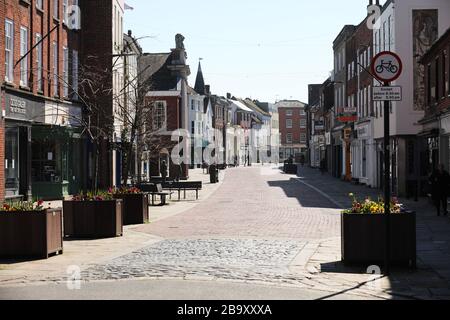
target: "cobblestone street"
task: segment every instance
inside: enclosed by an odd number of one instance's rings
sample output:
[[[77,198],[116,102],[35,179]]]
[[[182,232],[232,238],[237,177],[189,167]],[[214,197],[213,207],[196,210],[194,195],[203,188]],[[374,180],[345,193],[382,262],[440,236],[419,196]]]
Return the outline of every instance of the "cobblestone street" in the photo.
[[[263,285],[273,288],[285,287],[324,292],[323,296],[342,298],[344,294],[360,298],[371,299],[413,298],[417,299],[448,298],[448,243],[445,237],[450,226],[450,220],[437,221],[426,202],[415,203],[407,202],[408,206],[425,213],[418,218],[419,232],[419,252],[419,270],[412,272],[408,270],[396,270],[390,279],[369,276],[364,269],[346,268],[340,263],[340,210],[349,205],[348,192],[354,192],[362,196],[378,196],[377,191],[343,182],[327,176],[322,176],[313,169],[300,168],[298,176],[282,174],[278,168],[257,166],[250,168],[228,169],[221,185],[209,195],[185,211],[179,210],[176,215],[157,214],[157,219],[150,224],[130,228],[128,232],[142,238],[134,248],[130,246],[127,252],[86,264],[81,275],[82,282],[145,279],[199,281],[218,283],[235,282]],[[64,275],[44,274],[40,280],[64,281]],[[429,237],[433,228],[440,228],[441,232]],[[441,254],[437,253],[435,246],[440,246]]]

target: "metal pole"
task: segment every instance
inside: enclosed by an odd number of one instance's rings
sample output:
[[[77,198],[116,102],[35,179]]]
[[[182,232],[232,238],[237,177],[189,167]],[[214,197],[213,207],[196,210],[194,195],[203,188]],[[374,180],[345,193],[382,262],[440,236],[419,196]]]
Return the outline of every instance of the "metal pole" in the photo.
[[[390,205],[391,199],[390,176],[390,101],[384,101],[384,168],[385,180],[384,184],[385,192],[385,210],[386,232],[385,264],[385,274],[387,277],[390,273],[390,241],[391,243],[390,234]],[[389,83],[385,83],[385,87],[389,87]]]

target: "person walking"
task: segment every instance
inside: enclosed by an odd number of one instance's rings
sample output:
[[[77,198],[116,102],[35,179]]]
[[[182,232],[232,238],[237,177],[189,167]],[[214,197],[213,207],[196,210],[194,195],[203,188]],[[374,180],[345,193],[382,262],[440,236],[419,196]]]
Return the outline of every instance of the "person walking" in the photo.
[[[168,170],[167,165],[165,160],[163,160],[161,164],[160,171],[162,178],[163,183],[167,182],[166,181],[167,176],[168,172]]]
[[[300,163],[303,168],[305,164],[305,156],[302,154],[300,157]]]
[[[324,175],[326,171],[326,164],[325,159],[322,159],[320,162],[320,170],[322,175]]]
[[[436,207],[438,216],[440,216],[441,210],[441,203],[443,208],[445,217],[448,215],[447,206],[448,202],[448,194],[450,183],[450,177],[449,172],[445,171],[444,167],[441,163],[436,171],[434,171],[430,177],[431,190],[432,196],[433,201]]]
[[[175,181],[178,182],[181,180],[182,172],[182,167],[179,163],[177,166],[176,164],[176,172]]]

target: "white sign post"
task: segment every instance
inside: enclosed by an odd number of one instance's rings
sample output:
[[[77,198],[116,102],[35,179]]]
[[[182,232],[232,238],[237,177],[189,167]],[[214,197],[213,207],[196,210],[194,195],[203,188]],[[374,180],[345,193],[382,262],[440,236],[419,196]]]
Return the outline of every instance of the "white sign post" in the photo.
[[[387,87],[383,86],[384,87],[373,87],[372,96],[373,101],[401,101],[402,99],[402,87],[398,86],[391,86]]]
[[[373,97],[375,101],[376,92],[379,98],[384,101],[384,182],[383,180],[385,195],[385,224],[386,228],[385,259],[385,276],[390,274],[391,248],[391,229],[390,225],[391,201],[391,181],[390,168],[391,164],[390,153],[390,102],[395,98],[401,98],[401,87],[400,90],[400,97],[398,97],[398,89],[390,87],[390,83],[398,79],[402,73],[403,65],[399,56],[393,52],[385,51],[376,55],[372,60],[371,69],[372,75],[380,81],[384,83],[384,87],[374,87],[374,92]]]

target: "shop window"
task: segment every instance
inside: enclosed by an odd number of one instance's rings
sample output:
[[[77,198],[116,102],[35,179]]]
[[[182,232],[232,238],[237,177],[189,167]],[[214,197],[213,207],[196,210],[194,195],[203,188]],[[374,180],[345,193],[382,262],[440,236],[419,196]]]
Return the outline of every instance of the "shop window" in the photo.
[[[61,183],[68,180],[68,158],[67,151],[64,144],[57,140],[53,139],[44,139],[40,140],[34,139],[32,141],[32,182]]]

